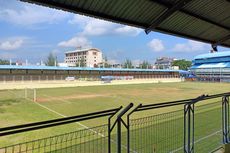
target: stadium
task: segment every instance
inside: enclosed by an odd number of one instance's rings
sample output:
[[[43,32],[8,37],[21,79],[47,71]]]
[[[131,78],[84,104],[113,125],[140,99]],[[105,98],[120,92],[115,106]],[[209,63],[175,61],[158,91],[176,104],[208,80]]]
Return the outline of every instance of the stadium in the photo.
[[[92,68],[70,67],[65,67],[43,66],[23,66],[5,65],[1,65],[0,68],[0,72],[1,76],[0,80],[1,82],[16,81],[51,81],[66,80],[67,77],[73,77],[79,80],[101,80],[102,75],[103,76],[110,76],[115,77],[113,78],[119,80],[123,79],[126,80],[126,78],[124,77],[132,76],[132,79],[136,79],[165,78],[180,78],[180,71],[176,70],[164,70],[142,69],[124,69],[102,68]]]
[[[198,81],[204,81],[223,82],[230,82],[230,53],[229,51],[227,52],[221,52],[204,54],[196,56],[193,61],[193,65],[191,68],[192,73],[195,74]]]
[[[196,74],[199,81],[188,82],[182,79],[181,76],[190,75],[186,72],[177,70],[123,69],[95,68],[32,66],[16,66],[10,65],[0,66],[0,153],[126,153],[190,153],[229,152],[230,133],[229,100],[230,93],[227,73],[229,53],[220,52],[197,56],[193,62],[192,72]],[[137,1],[123,0],[116,1],[98,0],[89,0],[85,1],[75,0],[48,0],[20,0],[22,1],[71,12],[144,29],[147,35],[150,31],[155,31],[211,44],[215,48],[219,46],[230,47],[229,14],[229,1],[223,0],[213,1],[189,0],[178,1],[158,0],[154,1],[144,0]],[[218,80],[220,83],[213,82]]]

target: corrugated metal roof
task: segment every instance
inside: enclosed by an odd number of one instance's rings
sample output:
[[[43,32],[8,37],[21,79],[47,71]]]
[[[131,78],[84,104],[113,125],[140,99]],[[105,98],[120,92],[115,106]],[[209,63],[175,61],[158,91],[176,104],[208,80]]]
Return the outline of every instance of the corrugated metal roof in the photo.
[[[230,0],[20,0],[47,6],[89,16],[124,24],[141,28],[146,29],[146,32],[155,31],[187,38],[205,42],[217,45],[221,45],[226,47],[230,47]]]
[[[230,62],[225,62],[221,63],[214,63],[208,64],[194,65],[190,68],[192,69],[197,69],[212,68],[230,68]]]
[[[197,59],[202,59],[213,58],[224,57],[229,56],[229,62],[230,60],[230,51],[225,51],[227,52],[218,52],[212,53],[202,54],[197,56],[196,55],[194,59],[196,60]]]
[[[132,69],[116,68],[97,68],[81,67],[63,67],[47,66],[24,66],[8,65],[0,65],[0,70],[6,69],[23,70],[72,70],[70,71],[79,70],[96,71],[121,71],[138,72],[180,72],[180,70],[161,69]]]

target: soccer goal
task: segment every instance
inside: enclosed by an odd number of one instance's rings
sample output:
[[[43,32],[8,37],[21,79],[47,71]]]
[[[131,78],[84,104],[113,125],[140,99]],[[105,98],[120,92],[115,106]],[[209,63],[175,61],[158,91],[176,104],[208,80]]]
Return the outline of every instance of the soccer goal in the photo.
[[[28,88],[24,89],[18,89],[4,90],[0,90],[0,102],[9,102],[9,103],[13,102],[22,101],[26,99],[26,100],[35,101],[36,101],[36,89]]]
[[[36,102],[36,89],[32,88],[25,88],[24,94],[24,98],[32,101]]]

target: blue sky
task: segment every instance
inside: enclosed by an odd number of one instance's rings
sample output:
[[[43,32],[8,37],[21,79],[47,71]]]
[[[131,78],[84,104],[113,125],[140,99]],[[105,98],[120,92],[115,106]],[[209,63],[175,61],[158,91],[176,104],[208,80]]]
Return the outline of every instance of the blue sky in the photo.
[[[145,34],[143,29],[139,29],[123,25],[113,23],[70,13],[62,11],[39,6],[22,2],[15,0],[0,0],[0,59],[11,59],[15,61],[25,61],[27,58],[30,63],[35,63],[41,60],[45,61],[48,54],[52,52],[57,55],[59,62],[62,62],[64,58],[64,52],[75,49],[77,46],[88,47],[95,47],[101,49],[103,52],[111,62],[121,62],[127,58],[133,60],[134,63],[138,63],[144,60],[148,60],[149,62],[153,63],[157,57],[166,56],[182,59],[180,58],[190,59],[199,54],[208,53],[211,48],[210,45],[190,40],[154,32],[152,32],[148,35]],[[229,49],[227,48],[218,47],[220,51],[226,51]]]

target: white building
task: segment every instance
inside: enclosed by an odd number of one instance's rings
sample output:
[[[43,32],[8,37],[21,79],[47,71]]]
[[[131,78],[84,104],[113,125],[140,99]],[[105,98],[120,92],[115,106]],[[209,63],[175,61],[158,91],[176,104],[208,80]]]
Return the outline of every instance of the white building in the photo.
[[[96,67],[101,63],[103,62],[102,53],[99,49],[94,48],[90,48],[88,49],[79,49],[72,51],[65,52],[65,64],[66,62],[68,66],[82,66],[81,64],[83,63],[85,67]]]

